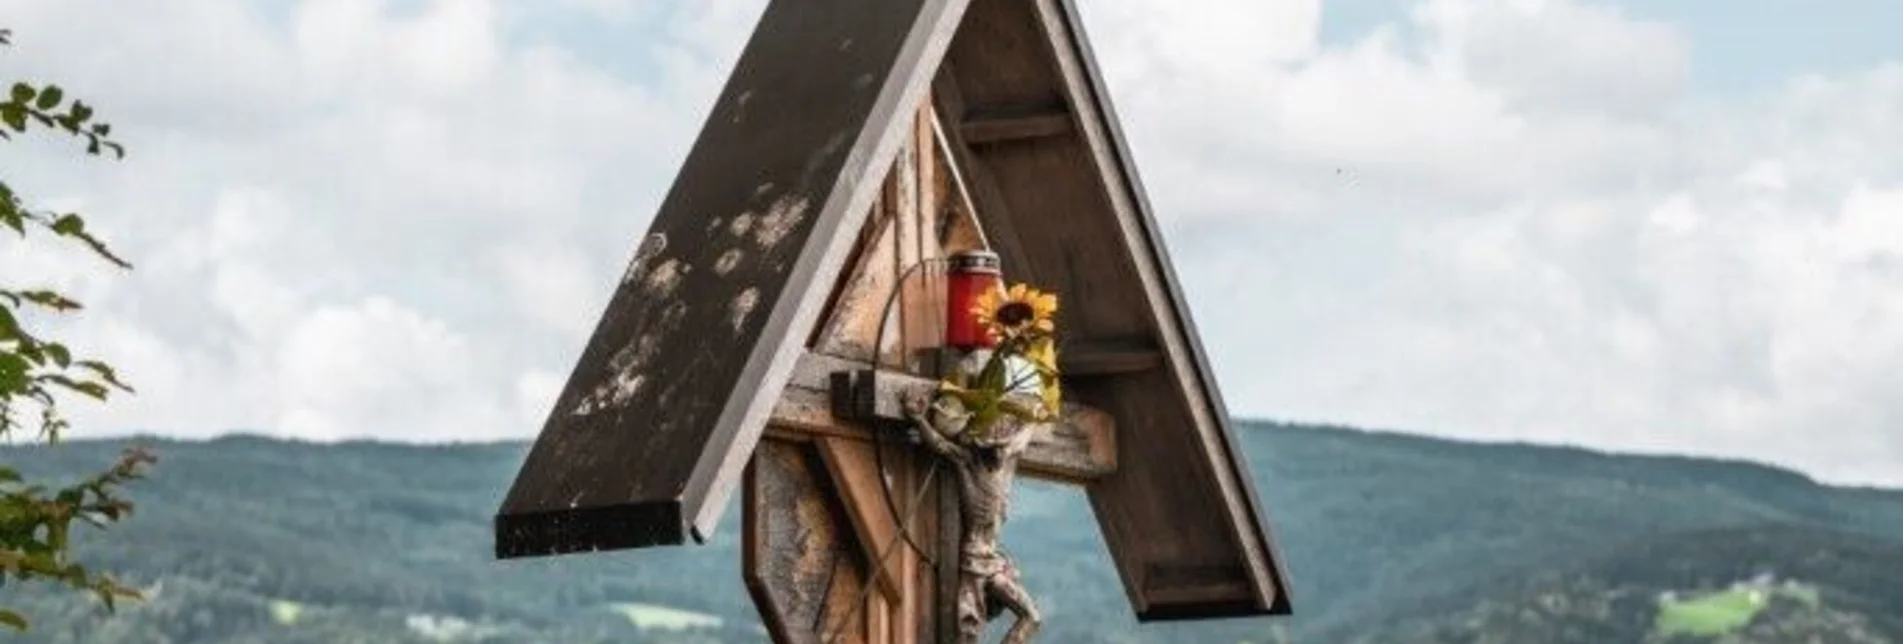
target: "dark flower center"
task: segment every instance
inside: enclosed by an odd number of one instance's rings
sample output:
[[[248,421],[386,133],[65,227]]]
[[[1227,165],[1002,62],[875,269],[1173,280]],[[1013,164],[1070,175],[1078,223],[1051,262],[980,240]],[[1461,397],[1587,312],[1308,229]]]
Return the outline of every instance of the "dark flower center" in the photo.
[[[1016,327],[1032,320],[1035,314],[1034,310],[1028,303],[1020,302],[1012,302],[1003,305],[997,310],[996,318],[1001,325]]]

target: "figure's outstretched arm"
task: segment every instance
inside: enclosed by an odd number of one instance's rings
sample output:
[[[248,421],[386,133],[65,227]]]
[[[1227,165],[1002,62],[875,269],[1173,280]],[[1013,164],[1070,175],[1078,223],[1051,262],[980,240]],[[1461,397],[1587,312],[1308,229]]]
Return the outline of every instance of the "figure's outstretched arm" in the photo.
[[[945,438],[937,427],[933,425],[922,415],[914,415],[913,419],[922,442],[933,451],[945,457],[960,461],[968,460],[969,454],[964,448]]]
[[[928,394],[908,395],[905,407],[908,416],[913,422],[920,439],[928,448],[942,456],[962,462],[969,460],[970,454],[965,448],[945,438],[940,429],[928,419]],[[939,407],[941,414],[946,411]]]

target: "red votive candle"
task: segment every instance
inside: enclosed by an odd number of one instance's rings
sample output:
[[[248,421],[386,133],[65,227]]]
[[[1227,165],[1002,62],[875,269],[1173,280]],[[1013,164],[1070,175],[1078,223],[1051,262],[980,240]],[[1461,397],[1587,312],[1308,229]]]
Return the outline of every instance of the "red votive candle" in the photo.
[[[1002,288],[999,256],[989,251],[975,250],[952,254],[949,258],[947,285],[948,290],[945,341],[946,346],[966,351],[982,348],[992,348],[996,343],[971,311],[981,295],[988,291],[996,291]]]

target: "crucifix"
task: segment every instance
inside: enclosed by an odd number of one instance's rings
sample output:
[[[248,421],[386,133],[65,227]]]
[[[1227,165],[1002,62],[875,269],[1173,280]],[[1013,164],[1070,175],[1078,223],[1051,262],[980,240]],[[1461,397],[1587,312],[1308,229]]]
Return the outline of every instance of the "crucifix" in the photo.
[[[1009,614],[1029,633],[1040,619],[1033,597],[1013,598],[1005,560],[963,551],[993,516],[960,511],[983,470],[924,433],[947,424],[922,401],[984,353],[951,346],[960,308],[952,287],[973,258],[1063,298],[1056,362],[1061,403],[1048,418],[1014,425],[1001,442],[1021,475],[1072,485],[1086,494],[1134,613],[1142,621],[1287,614],[1287,579],[1071,0],[773,0],[768,6],[496,516],[496,555],[511,558],[705,542],[734,493],[739,492],[745,582],[775,642],[969,642],[971,615]]]

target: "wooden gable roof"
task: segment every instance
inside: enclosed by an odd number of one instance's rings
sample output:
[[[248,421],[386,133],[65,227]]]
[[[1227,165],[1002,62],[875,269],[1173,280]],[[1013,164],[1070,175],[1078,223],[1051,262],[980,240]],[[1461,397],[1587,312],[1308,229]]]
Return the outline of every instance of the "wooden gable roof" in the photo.
[[[1285,577],[1226,413],[1073,5],[1069,0],[775,0],[771,2],[496,517],[496,554],[506,557],[676,544],[710,535],[818,318],[917,105],[933,99],[980,221],[1010,276],[1065,295],[1064,384],[1071,397],[1114,415],[1125,454],[1116,472],[1085,487],[1133,609],[1145,620],[1287,613],[1289,606]]]

